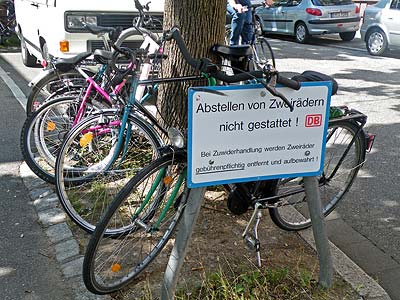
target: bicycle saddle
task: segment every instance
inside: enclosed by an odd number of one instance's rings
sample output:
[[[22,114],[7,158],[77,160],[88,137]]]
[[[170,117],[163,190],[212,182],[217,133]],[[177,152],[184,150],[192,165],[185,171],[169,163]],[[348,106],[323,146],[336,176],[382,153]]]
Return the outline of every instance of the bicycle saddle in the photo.
[[[107,64],[112,58],[113,53],[110,51],[100,49],[96,49],[93,54],[94,56],[94,60],[102,64]]]
[[[62,72],[66,72],[72,70],[77,64],[81,62],[92,54],[91,52],[84,52],[69,58],[58,58],[54,64],[56,69],[62,71]]]
[[[250,45],[240,45],[230,46],[215,44],[211,49],[212,52],[220,55],[226,58],[230,58],[233,57],[235,58],[246,57],[252,54],[252,51]]]
[[[299,82],[304,82],[317,81],[315,82],[322,81],[330,81],[332,84],[332,91],[331,95],[335,95],[337,92],[338,88],[338,84],[336,80],[332,77],[328,75],[315,71],[304,71],[304,72],[298,75],[293,76],[291,79],[295,80]]]

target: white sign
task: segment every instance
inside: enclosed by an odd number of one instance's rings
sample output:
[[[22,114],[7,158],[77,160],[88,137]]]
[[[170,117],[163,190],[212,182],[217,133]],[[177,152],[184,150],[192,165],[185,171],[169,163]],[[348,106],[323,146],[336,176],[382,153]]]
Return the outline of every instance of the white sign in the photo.
[[[188,186],[193,188],[202,186],[217,185],[224,183],[241,182],[265,179],[299,176],[313,176],[322,173],[330,104],[331,82],[308,82],[302,84],[302,88],[297,91],[284,87],[277,88],[294,105],[294,111],[290,112],[288,106],[279,98],[272,95],[260,85],[216,86],[217,87],[194,88],[189,90],[189,122],[188,145]]]

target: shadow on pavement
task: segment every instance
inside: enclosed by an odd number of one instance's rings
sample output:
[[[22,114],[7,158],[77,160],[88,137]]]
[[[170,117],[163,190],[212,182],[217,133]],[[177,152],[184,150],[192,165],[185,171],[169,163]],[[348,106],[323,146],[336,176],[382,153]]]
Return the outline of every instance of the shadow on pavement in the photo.
[[[392,50],[388,50],[384,55],[380,56],[373,56],[368,53],[364,42],[358,37],[351,41],[342,41],[338,35],[332,35],[312,36],[308,44],[305,44],[309,46],[315,46],[332,47],[351,50],[352,51],[358,51],[363,52],[364,55],[369,57],[372,59],[393,58],[400,59],[400,49]],[[271,34],[265,36],[274,46],[281,41],[290,42],[292,47],[296,48],[300,48],[304,45],[296,43],[295,38],[292,36]]]

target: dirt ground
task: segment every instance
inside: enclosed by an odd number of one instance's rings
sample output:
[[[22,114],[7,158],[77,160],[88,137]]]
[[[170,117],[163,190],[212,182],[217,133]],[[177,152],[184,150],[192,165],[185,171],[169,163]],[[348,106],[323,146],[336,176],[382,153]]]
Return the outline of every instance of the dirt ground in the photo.
[[[190,248],[185,258],[178,283],[178,290],[189,292],[202,283],[205,275],[221,270],[225,272],[239,274],[244,270],[257,270],[257,263],[255,251],[247,249],[241,236],[251,215],[251,211],[239,216],[232,215],[227,208],[223,192],[206,192],[206,198],[202,208],[193,234]],[[311,273],[313,280],[317,281],[319,269],[317,255],[295,232],[285,232],[274,225],[268,215],[268,211],[264,211],[262,220],[259,226],[259,236],[261,247],[261,253],[262,269],[269,268],[287,268],[295,273],[300,273],[305,269]],[[172,238],[166,248],[150,265],[141,277],[122,291],[112,294],[113,298],[118,300],[133,299],[159,299],[162,279],[174,240]],[[359,298],[347,283],[335,275],[334,285],[330,290],[328,299],[339,300],[347,299],[351,300]],[[307,295],[295,299],[314,299]]]

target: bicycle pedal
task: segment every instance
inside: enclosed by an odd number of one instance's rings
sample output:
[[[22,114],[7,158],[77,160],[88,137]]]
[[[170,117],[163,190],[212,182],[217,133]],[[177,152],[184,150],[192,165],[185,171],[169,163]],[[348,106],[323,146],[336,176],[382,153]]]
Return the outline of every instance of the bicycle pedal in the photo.
[[[260,243],[258,239],[253,236],[249,234],[245,236],[244,239],[246,247],[250,250],[259,251],[260,247]]]

